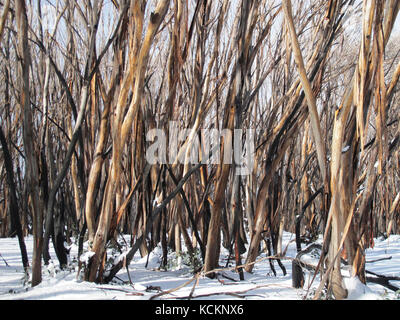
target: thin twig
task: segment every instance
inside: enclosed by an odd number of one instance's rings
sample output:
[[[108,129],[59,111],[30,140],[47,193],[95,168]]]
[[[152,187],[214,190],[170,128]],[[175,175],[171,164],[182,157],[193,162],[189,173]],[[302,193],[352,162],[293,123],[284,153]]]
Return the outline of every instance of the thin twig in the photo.
[[[238,291],[222,292],[218,292],[203,294],[194,296],[191,298],[199,298],[208,297],[216,295],[230,295],[238,297],[244,299],[242,298],[246,298],[244,296],[240,296],[240,294],[244,294],[250,291],[262,288],[275,286],[277,287],[281,287],[288,288],[287,286],[283,286],[278,284],[267,284],[265,285],[258,285],[254,287],[243,290]],[[178,299],[181,300],[188,299],[188,297],[178,297],[174,299]]]
[[[380,259],[366,261],[366,263],[372,263],[385,260],[391,260],[392,258],[392,256],[388,256],[390,257],[378,258]]]
[[[196,279],[196,276],[193,277],[193,278],[187,281],[181,285],[177,287],[166,291],[162,291],[162,292],[155,295],[151,297],[150,296],[150,300],[153,300],[159,297],[164,295],[169,294],[178,290],[186,286],[192,282]]]
[[[9,265],[2,255],[0,253],[0,256],[5,263],[8,268],[9,266]]]
[[[192,299],[194,291],[199,282],[200,276],[200,274],[198,273],[195,275],[196,279],[196,280],[193,286],[188,298],[189,300]]]
[[[123,292],[128,294],[131,295],[143,296],[145,294],[138,292],[134,292],[127,290],[119,288],[100,287],[95,287],[98,289],[104,290],[117,291]]]

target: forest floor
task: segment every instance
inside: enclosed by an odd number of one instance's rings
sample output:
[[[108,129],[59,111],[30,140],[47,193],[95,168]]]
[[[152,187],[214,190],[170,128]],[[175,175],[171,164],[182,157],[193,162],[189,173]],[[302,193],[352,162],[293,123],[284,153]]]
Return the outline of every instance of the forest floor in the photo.
[[[312,299],[321,277],[317,275],[312,283],[313,272],[305,271],[305,284],[303,289],[292,289],[292,276],[291,259],[297,254],[293,235],[285,232],[283,240],[283,249],[287,248],[286,257],[282,262],[288,274],[284,275],[282,269],[274,262],[276,273],[275,277],[265,253],[260,255],[252,273],[244,273],[245,281],[239,281],[238,274],[228,267],[234,267],[234,261],[230,261],[227,269],[221,271],[216,280],[205,277],[194,278],[191,267],[187,263],[187,256],[177,257],[175,253],[170,253],[167,271],[159,270],[162,253],[161,248],[157,247],[148,257],[141,258],[139,252],[128,267],[121,270],[113,282],[105,285],[85,282],[78,278],[77,247],[74,243],[70,247],[70,262],[67,269],[60,271],[54,251],[50,251],[55,263],[43,267],[43,282],[34,288],[30,288],[30,280],[24,277],[17,237],[0,239],[0,300],[32,299],[37,300],[92,300],[169,299],[186,299],[190,296],[194,299],[232,300],[238,299],[275,300],[293,300]],[[367,270],[380,275],[400,277],[400,235],[393,235],[386,239],[380,238],[375,240],[375,247],[366,251]],[[343,274],[350,300],[400,300],[400,291],[394,291],[377,284],[368,282],[366,286],[350,276],[344,267]],[[228,253],[224,248],[221,253],[220,265],[225,267],[227,263]],[[27,237],[25,241],[30,259],[32,254],[32,237]],[[110,249],[108,257],[117,257],[115,250]],[[400,281],[389,281],[392,286],[400,287]],[[126,246],[125,241],[120,241],[121,245]],[[310,256],[310,260],[317,258]]]

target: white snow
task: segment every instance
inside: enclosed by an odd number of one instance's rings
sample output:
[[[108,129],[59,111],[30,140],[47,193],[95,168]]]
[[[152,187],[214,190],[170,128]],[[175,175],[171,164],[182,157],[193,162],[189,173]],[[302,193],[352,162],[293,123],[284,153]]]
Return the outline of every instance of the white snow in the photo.
[[[88,251],[84,253],[80,256],[80,261],[84,263],[88,264],[90,259],[93,255],[94,255],[96,254],[92,251]]]
[[[350,146],[349,145],[345,146],[342,150],[342,153],[346,153],[350,148]]]
[[[344,280],[345,286],[348,291],[348,299],[351,300],[381,300],[382,296],[376,293],[371,289],[367,286],[362,283],[357,277],[351,277],[347,278],[344,278]]]
[[[167,271],[160,269],[162,250],[158,246],[149,256],[141,257],[138,252],[128,268],[123,268],[112,283],[102,285],[83,281],[77,275],[77,245],[71,245],[70,264],[66,270],[60,270],[54,251],[51,245],[52,263],[48,266],[43,266],[43,282],[34,288],[30,286],[29,280],[24,276],[17,238],[0,239],[0,253],[4,260],[0,258],[0,300],[30,299],[37,300],[88,300],[115,299],[120,300],[143,299],[147,300],[160,292],[183,286],[181,288],[168,294],[162,295],[157,299],[170,299],[187,298],[190,294],[196,281],[188,282],[194,278],[190,268],[186,263],[185,249],[181,257],[169,251],[169,259]],[[288,247],[285,258],[282,262],[288,274],[284,276],[282,270],[275,261],[274,266],[277,273],[275,277],[264,252],[260,255],[252,273],[244,273],[245,281],[239,281],[238,275],[234,270],[234,259],[230,259],[228,268],[223,271],[217,279],[210,279],[201,275],[193,293],[195,299],[229,300],[236,299],[271,300],[302,300],[307,294],[307,299],[312,299],[313,293],[319,284],[320,277],[318,274],[310,287],[311,280],[314,276],[313,272],[305,271],[305,284],[303,289],[292,289],[291,260],[296,254],[296,247],[293,234],[284,233],[282,248]],[[400,236],[393,235],[386,239],[375,239],[375,247],[366,250],[366,269],[375,273],[388,276],[400,276]],[[351,277],[348,268],[343,268],[343,280],[348,292],[348,300],[361,300],[400,299],[400,292],[394,292],[380,285],[371,283],[363,284],[356,278]],[[222,247],[220,266],[225,267],[229,253]],[[32,259],[32,236],[25,239],[30,260]],[[81,258],[86,262],[92,253],[88,252]],[[400,287],[400,281],[390,281],[392,285]],[[126,247],[123,251],[123,257],[126,252]],[[244,255],[242,261],[246,261]]]

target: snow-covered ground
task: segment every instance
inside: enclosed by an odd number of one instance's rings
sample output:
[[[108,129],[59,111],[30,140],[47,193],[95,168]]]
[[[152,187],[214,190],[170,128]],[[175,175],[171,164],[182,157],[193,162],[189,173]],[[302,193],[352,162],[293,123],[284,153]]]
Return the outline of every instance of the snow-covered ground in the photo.
[[[174,254],[170,254],[170,258],[168,271],[160,271],[161,249],[157,248],[147,257],[141,258],[138,253],[128,268],[120,271],[112,283],[104,285],[85,282],[77,277],[77,247],[73,244],[71,248],[69,269],[61,271],[56,263],[43,267],[43,282],[34,288],[29,287],[29,279],[25,279],[23,274],[18,241],[14,239],[0,239],[0,300],[26,299],[41,300],[100,300],[161,299],[186,299],[191,295],[192,299],[221,300],[247,299],[258,300],[294,300],[311,299],[319,283],[319,274],[315,279],[310,288],[309,287],[313,275],[310,271],[305,273],[305,284],[303,289],[292,289],[291,259],[281,260],[287,271],[286,276],[275,261],[274,265],[278,275],[274,276],[265,254],[260,255],[252,274],[244,273],[245,281],[239,281],[238,274],[230,269],[222,270],[218,279],[211,279],[204,277],[194,279],[189,266],[185,265],[185,257],[179,258]],[[376,239],[374,249],[367,249],[367,262],[366,269],[377,274],[400,277],[400,236],[391,236],[387,239]],[[366,287],[357,280],[350,277],[344,269],[344,280],[351,300],[360,299],[376,300],[385,299],[400,299],[400,292],[395,292],[377,284],[369,283]],[[294,234],[284,233],[283,248],[287,247],[286,257],[292,258],[296,255],[294,239]],[[32,252],[32,236],[25,239],[30,259]],[[220,265],[225,267],[227,259],[227,252],[222,250]],[[400,281],[391,281],[392,285],[400,287]],[[52,257],[57,260],[52,250]],[[171,293],[165,294],[169,289]],[[234,266],[233,260],[230,265]]]

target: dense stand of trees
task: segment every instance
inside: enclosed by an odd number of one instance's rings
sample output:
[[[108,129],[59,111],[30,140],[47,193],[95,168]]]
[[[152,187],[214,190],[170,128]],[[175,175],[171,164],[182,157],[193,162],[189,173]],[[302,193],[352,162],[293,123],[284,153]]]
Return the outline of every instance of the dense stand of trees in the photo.
[[[108,0],[65,1],[61,0],[1,0],[0,5],[0,93],[0,237],[18,236],[24,269],[32,274],[32,287],[41,282],[42,264],[57,258],[62,268],[68,264],[68,252],[63,244],[74,239],[79,245],[79,255],[89,251],[88,262],[79,268],[87,282],[108,282],[139,251],[143,257],[160,244],[163,250],[162,267],[167,267],[168,249],[181,253],[183,245],[194,261],[198,249],[201,257],[201,268],[210,278],[216,275],[222,245],[231,252],[241,279],[252,270],[262,247],[278,258],[279,266],[286,272],[279,259],[284,253],[281,242],[283,230],[295,233],[298,251],[321,234],[324,240],[320,263],[321,285],[314,297],[319,298],[324,287],[337,299],[346,297],[347,293],[341,277],[340,257],[346,259],[354,276],[365,282],[365,249],[372,246],[374,237],[400,232],[400,208],[399,145],[400,135],[398,82],[400,75],[398,36],[395,24],[400,7],[399,0],[262,1]],[[231,130],[241,129],[242,136],[225,134],[212,151],[218,151],[221,160],[228,155],[230,161],[204,162],[206,137],[203,129]],[[117,264],[107,265],[107,249],[122,234],[131,236],[130,250]],[[243,164],[228,151],[243,146],[244,140],[253,142],[255,148],[243,147],[243,153],[254,158],[248,175],[237,175],[237,169]],[[166,150],[158,149],[159,162],[151,163],[146,155],[156,141],[154,128],[165,133]],[[34,235],[33,260],[28,261],[24,237]],[[50,240],[55,248],[56,257],[49,255]],[[183,136],[176,133],[187,128]]]

